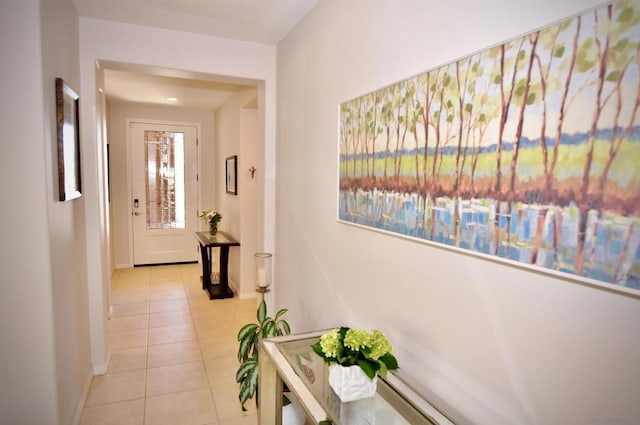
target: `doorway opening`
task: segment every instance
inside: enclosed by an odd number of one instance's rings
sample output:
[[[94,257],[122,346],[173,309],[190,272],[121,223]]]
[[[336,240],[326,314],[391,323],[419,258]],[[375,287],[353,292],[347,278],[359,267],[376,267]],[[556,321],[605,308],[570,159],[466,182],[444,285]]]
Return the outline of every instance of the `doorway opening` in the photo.
[[[218,210],[224,215],[220,227],[240,242],[241,246],[230,259],[230,276],[232,287],[241,297],[255,296],[251,270],[245,264],[254,252],[264,251],[263,245],[271,241],[265,234],[265,185],[273,183],[267,177],[265,162],[265,81],[222,76],[147,66],[101,61],[99,70],[105,95],[105,119],[108,130],[110,185],[110,229],[111,269],[127,268],[136,265],[200,261],[194,232],[206,230],[208,225],[197,217],[202,210]],[[238,196],[225,193],[225,157],[238,156]],[[188,150],[190,146],[188,131],[179,129],[135,128],[135,123],[196,128],[194,160],[190,160]],[[174,140],[164,143],[152,138],[150,144],[158,148],[145,147],[145,133]],[[127,147],[135,137],[139,136],[138,154]],[[179,146],[184,146],[184,170],[178,164]],[[178,249],[178,242],[168,242],[181,233],[185,246]],[[186,180],[184,192],[177,186],[180,172]],[[168,192],[165,198],[153,198],[154,190]],[[197,188],[189,193],[190,184]],[[184,213],[179,207],[185,201]],[[189,199],[193,199],[193,207],[189,207]],[[258,171],[251,175],[250,168]],[[144,236],[139,241],[138,233]]]

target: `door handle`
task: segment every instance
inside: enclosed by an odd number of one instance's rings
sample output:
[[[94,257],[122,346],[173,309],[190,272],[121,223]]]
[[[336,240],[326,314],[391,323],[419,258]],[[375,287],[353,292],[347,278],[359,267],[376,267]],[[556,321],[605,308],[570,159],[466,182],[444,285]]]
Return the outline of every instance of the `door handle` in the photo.
[[[134,212],[133,215],[138,216],[142,214],[139,212]]]

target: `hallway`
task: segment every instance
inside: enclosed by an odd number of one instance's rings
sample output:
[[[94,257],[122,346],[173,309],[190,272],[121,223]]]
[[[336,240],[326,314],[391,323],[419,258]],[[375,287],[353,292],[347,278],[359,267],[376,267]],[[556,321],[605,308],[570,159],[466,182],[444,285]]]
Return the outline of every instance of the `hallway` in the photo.
[[[244,323],[255,322],[256,299],[241,300],[237,298],[222,300],[209,300],[201,288],[200,277],[201,267],[196,264],[117,269],[112,279],[112,294],[113,314],[107,325],[108,342],[111,350],[111,359],[107,375],[93,377],[80,425],[252,425],[257,423],[254,401],[247,403],[248,412],[242,412],[237,396],[238,390],[235,380],[237,344],[236,333]]]

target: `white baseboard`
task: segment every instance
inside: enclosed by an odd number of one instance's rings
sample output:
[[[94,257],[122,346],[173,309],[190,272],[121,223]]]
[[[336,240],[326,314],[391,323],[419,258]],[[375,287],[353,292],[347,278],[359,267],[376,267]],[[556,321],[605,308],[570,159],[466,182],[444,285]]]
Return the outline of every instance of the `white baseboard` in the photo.
[[[81,420],[84,407],[92,381],[93,375],[88,373],[81,396],[76,409],[72,424],[75,425],[79,425]]]
[[[246,293],[248,292],[243,292],[239,294],[239,299],[253,299],[257,298],[257,294],[256,292],[252,292]]]
[[[115,265],[115,269],[120,269],[131,268],[132,266],[130,264],[126,263],[124,264],[117,264]]]
[[[248,299],[257,298],[257,293],[255,292],[240,292],[235,284],[231,278],[229,278],[228,281],[229,282],[229,286],[238,297],[240,299]]]
[[[109,350],[107,354],[107,358],[105,362],[105,363],[98,365],[94,365],[93,368],[93,374],[94,376],[103,375],[107,372],[110,361],[111,355],[111,351]]]

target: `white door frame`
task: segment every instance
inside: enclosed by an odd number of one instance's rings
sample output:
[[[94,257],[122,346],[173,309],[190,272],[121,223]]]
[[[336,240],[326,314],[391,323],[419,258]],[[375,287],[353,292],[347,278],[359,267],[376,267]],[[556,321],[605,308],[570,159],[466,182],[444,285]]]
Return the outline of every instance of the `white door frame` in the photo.
[[[127,221],[128,243],[128,263],[129,267],[133,267],[134,263],[133,241],[134,237],[133,232],[133,217],[131,213],[133,210],[133,204],[132,200],[133,196],[132,183],[131,179],[132,175],[132,147],[131,124],[137,123],[172,126],[187,126],[196,128],[197,173],[198,176],[196,184],[197,186],[196,190],[197,198],[196,206],[198,213],[201,208],[200,204],[202,199],[200,179],[201,169],[201,148],[200,144],[201,136],[201,127],[200,123],[191,122],[175,121],[156,120],[141,118],[127,118],[125,123],[126,129],[126,164],[127,198],[127,204],[128,216]]]

